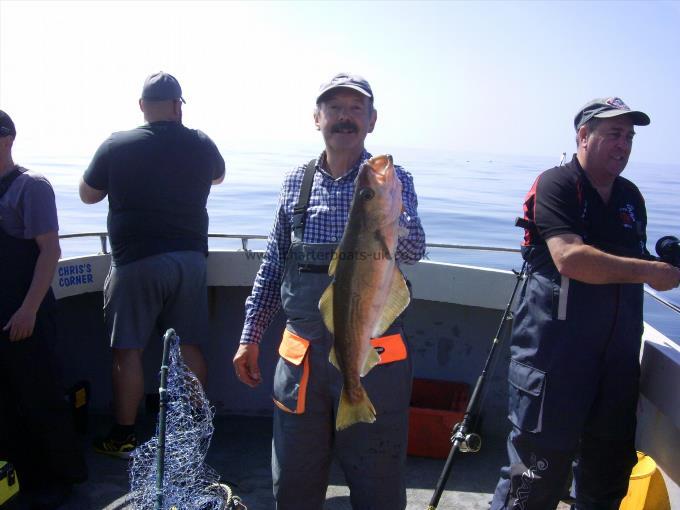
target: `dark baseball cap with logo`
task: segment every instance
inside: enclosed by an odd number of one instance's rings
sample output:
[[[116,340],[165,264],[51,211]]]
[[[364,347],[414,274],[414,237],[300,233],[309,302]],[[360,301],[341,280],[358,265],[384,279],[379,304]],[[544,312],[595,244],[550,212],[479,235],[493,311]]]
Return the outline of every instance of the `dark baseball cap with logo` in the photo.
[[[374,100],[374,96],[371,88],[367,80],[361,76],[355,74],[345,73],[340,73],[336,75],[329,81],[322,84],[317,95],[316,104],[320,103],[324,95],[333,90],[340,88],[348,88],[359,92],[369,98]]]
[[[12,120],[8,114],[0,109],[0,137],[12,136],[16,136],[16,129],[14,124]]]
[[[576,131],[584,124],[593,118],[610,118],[622,115],[630,115],[634,125],[646,126],[651,123],[648,115],[641,111],[631,110],[619,97],[610,97],[608,98],[601,98],[595,99],[584,105],[576,115],[574,121]]]
[[[184,103],[186,103],[182,96],[182,90],[180,85],[176,78],[170,74],[162,71],[148,76],[144,82],[141,99],[149,101],[180,100]]]

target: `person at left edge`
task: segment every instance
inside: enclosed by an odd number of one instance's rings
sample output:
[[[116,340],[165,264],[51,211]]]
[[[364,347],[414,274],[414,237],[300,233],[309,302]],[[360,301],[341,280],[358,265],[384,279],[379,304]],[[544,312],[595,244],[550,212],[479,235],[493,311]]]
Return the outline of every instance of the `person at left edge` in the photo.
[[[333,338],[322,321],[318,306],[320,296],[329,284],[328,265],[344,232],[359,170],[371,156],[363,145],[367,135],[373,131],[377,118],[373,90],[364,78],[355,74],[340,73],[324,84],[317,95],[313,121],[323,137],[325,148],[318,158],[291,171],[285,178],[263,262],[256,276],[251,295],[247,300],[245,322],[234,365],[238,379],[252,388],[261,382],[258,360],[260,340],[278,309],[282,307],[288,320],[278,351],[280,356],[274,376],[274,426],[272,450],[273,491],[277,510],[321,510],[325,499],[331,459],[336,457],[347,479],[352,507],[357,510],[398,510],[406,507],[405,464],[412,365],[399,317],[380,338],[372,340],[374,347],[382,349],[382,361],[361,380],[378,412],[375,424],[359,423],[340,431],[335,430],[335,419],[342,383],[341,373],[327,361]],[[403,167],[394,166],[402,187],[403,210],[398,222],[407,233],[399,239],[395,257],[398,263],[414,263],[424,255],[425,236],[417,211],[417,200],[412,177]]]
[[[97,150],[80,183],[80,197],[86,204],[97,203],[108,195],[109,209],[107,225],[112,249],[112,263],[104,288],[104,318],[113,353],[112,379],[115,424],[107,437],[95,441],[95,451],[127,459],[137,443],[134,427],[138,408],[144,393],[142,353],[149,337],[173,327],[181,340],[181,352],[188,366],[204,385],[206,380],[207,367],[200,345],[207,337],[207,289],[206,285],[208,217],[206,205],[211,185],[222,183],[225,173],[225,163],[217,147],[206,134],[182,125],[182,90],[177,80],[171,74],[160,72],[148,77],[144,84],[139,106],[147,123],[135,129],[112,134]]]
[[[68,495],[72,484],[87,479],[87,468],[75,434],[71,413],[63,397],[63,385],[55,365],[57,330],[56,304],[51,284],[60,254],[57,213],[53,189],[46,178],[13,162],[12,149],[16,134],[16,127],[9,115],[0,110],[0,459],[12,462],[16,467],[21,487],[20,498],[30,499],[31,508],[55,509]]]

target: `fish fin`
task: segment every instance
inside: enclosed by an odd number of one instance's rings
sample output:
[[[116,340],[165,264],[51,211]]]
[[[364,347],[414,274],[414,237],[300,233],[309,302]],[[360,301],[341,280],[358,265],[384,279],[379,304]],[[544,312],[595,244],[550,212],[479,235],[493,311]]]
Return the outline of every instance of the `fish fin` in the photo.
[[[329,355],[329,361],[334,367],[340,371],[341,370],[338,362],[337,357],[334,346],[332,346]]]
[[[337,262],[339,258],[340,250],[339,252],[340,248],[339,245],[336,249],[330,262],[328,272],[329,276],[334,276],[336,272],[337,266]]]
[[[340,431],[354,424],[362,422],[367,423],[373,423],[376,419],[376,411],[363,387],[360,387],[362,395],[361,399],[355,403],[351,402],[344,388],[342,389],[336,419],[336,430]]]
[[[410,302],[410,294],[403,275],[399,269],[395,265],[387,299],[381,315],[375,326],[372,336],[374,338],[380,337],[394,321],[406,308]]]
[[[319,301],[319,309],[324,323],[329,332],[333,334],[334,333],[333,312],[333,283],[331,283],[326,289],[323,293]]]
[[[361,377],[363,377],[375,366],[380,362],[380,356],[375,349],[376,348],[371,347],[364,365],[360,374]]]

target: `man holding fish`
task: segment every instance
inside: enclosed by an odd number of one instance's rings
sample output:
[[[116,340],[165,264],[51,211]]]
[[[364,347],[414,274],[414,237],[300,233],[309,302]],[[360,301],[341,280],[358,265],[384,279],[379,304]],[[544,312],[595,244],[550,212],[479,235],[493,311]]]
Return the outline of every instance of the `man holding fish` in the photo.
[[[235,375],[244,383],[254,388],[262,381],[258,365],[259,341],[281,305],[287,318],[274,379],[273,397],[275,405],[272,471],[276,509],[322,509],[332,460],[335,456],[346,476],[354,509],[398,510],[406,507],[404,476],[412,366],[400,318],[411,296],[397,263],[415,263],[425,252],[425,237],[417,212],[417,200],[411,175],[392,162],[391,156],[372,157],[364,148],[365,138],[374,128],[377,117],[371,85],[360,76],[341,73],[320,87],[314,114],[315,125],[324,138],[325,149],[319,157],[286,175],[264,259],[246,303],[246,316],[240,346],[234,358]]]

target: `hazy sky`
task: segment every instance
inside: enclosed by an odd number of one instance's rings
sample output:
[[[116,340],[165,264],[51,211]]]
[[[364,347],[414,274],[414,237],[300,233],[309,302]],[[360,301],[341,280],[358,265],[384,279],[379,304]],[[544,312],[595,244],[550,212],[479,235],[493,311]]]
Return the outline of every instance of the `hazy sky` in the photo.
[[[379,117],[375,132],[366,145],[376,153],[396,147],[432,148],[456,151],[509,154],[556,155],[574,150],[573,115],[590,98],[615,95],[652,116],[652,125],[638,129],[633,157],[639,161],[678,163],[680,101],[680,3],[676,2],[265,2],[190,2],[16,1],[0,0],[0,107],[12,115],[19,129],[15,151],[35,157],[90,157],[101,141],[110,133],[143,123],[137,104],[145,76],[160,69],[173,73],[182,85],[187,103],[184,110],[184,124],[205,130],[224,150],[248,147],[272,148],[283,142],[289,149],[322,143],[312,123],[312,109],[318,85],[340,70],[363,74],[373,85]]]

